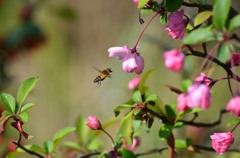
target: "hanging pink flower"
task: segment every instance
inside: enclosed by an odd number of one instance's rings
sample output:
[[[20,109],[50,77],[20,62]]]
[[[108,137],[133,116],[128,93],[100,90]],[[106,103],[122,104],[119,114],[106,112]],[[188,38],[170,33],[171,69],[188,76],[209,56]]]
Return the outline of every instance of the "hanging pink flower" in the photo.
[[[189,109],[188,106],[188,99],[186,94],[183,93],[179,95],[177,100],[178,104],[177,107],[179,111],[184,111],[188,109]]]
[[[164,57],[165,65],[169,70],[176,72],[178,72],[182,70],[184,63],[184,61],[185,57],[183,53],[176,49],[175,49],[168,51],[164,52],[163,57]]]
[[[141,80],[141,78],[137,77],[133,78],[128,84],[128,88],[133,90],[133,89],[137,88]]]
[[[184,37],[185,29],[186,25],[183,18],[184,16],[184,10],[180,10],[182,11],[177,11],[169,14],[168,17],[168,23],[166,27],[165,28],[165,29],[169,34],[170,37],[176,39],[182,39]]]
[[[109,55],[109,57],[115,57],[123,61],[122,67],[125,72],[130,73],[134,72],[138,74],[141,74],[144,68],[144,60],[141,55],[137,52],[138,47],[131,49],[127,46],[122,46],[124,47],[112,47],[108,49]]]
[[[90,128],[93,130],[97,130],[101,129],[101,124],[99,120],[94,116],[88,116],[87,122],[85,124]]]
[[[236,96],[232,98],[231,99],[228,103],[226,109],[226,110],[231,112],[235,114],[235,115],[239,117],[240,115],[240,96]]]
[[[204,84],[193,84],[188,90],[188,107],[193,108],[197,107],[198,106],[199,106],[204,109],[208,109],[210,106],[211,97],[210,88]]]
[[[208,77],[205,73],[201,72],[201,75],[195,78],[194,77],[194,82],[197,83],[202,84],[200,83],[204,83],[206,85],[211,87],[212,86],[216,83],[216,81]]]
[[[213,133],[215,134],[210,136],[212,140],[212,146],[214,150],[215,150],[218,155],[224,154],[234,141],[234,137],[232,133],[230,132],[226,132],[228,133]]]

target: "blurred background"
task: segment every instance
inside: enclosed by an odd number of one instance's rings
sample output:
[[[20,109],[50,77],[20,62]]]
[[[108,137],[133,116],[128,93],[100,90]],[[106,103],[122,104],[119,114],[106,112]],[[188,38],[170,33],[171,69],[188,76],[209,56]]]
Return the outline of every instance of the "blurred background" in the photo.
[[[91,1],[63,0],[0,0],[0,19],[1,23],[0,32],[0,91],[16,95],[20,84],[29,77],[39,76],[40,80],[36,87],[27,100],[36,103],[36,107],[30,110],[28,123],[23,126],[26,131],[35,137],[24,143],[42,145],[44,141],[51,140],[55,132],[66,126],[74,126],[77,118],[81,116],[95,115],[103,122],[114,117],[113,109],[130,98],[132,93],[127,86],[128,82],[134,77],[142,75],[126,74],[122,69],[122,62],[114,58],[109,58],[107,50],[111,47],[128,45],[130,48],[134,45],[140,32],[144,26],[138,23],[138,9],[131,0],[127,1],[109,0],[100,1],[96,0]],[[202,60],[188,57],[185,66],[185,70],[179,74],[167,71],[163,64],[162,53],[166,50],[181,47],[181,41],[170,39],[157,18],[148,28],[139,43],[140,47],[139,51],[145,60],[145,72],[152,68],[156,69],[147,82],[151,93],[157,93],[164,103],[176,102],[177,95],[169,91],[164,85],[167,84],[178,87],[182,79],[193,78],[199,75],[198,67]],[[230,98],[230,94],[227,88],[227,82],[223,80],[222,84],[217,83],[213,88],[214,92],[212,106],[208,111],[202,112],[197,121],[210,121],[215,119],[217,110],[224,107]],[[221,132],[231,130],[232,126],[227,128],[225,120],[222,125],[209,129],[200,129],[184,128],[176,131],[176,138],[190,137],[194,132],[194,139],[199,144],[210,146],[210,135],[215,131]],[[140,152],[166,146],[164,142],[157,137],[160,124],[156,119],[153,127],[148,134],[143,130],[141,134],[141,146],[136,151]],[[9,146],[8,142],[17,139],[17,133],[8,123],[0,149],[3,154]],[[93,81],[99,74],[93,67],[101,69],[112,68],[112,78],[104,80],[99,88]],[[226,73],[216,66],[210,75],[213,78],[225,77]],[[216,153],[198,154],[185,153],[183,157],[215,157]],[[106,130],[115,138],[119,126],[119,121]],[[105,135],[100,135],[100,139],[104,141],[104,149],[110,149],[111,143]],[[145,23],[150,19],[152,15],[142,15]],[[197,10],[190,12],[186,10],[190,17],[195,17]],[[237,138],[232,148],[240,146]],[[142,157],[159,157],[159,153]],[[227,154],[221,157],[233,157],[235,154]],[[223,116],[226,120],[232,116],[227,114]],[[161,156],[166,157],[167,152],[163,152]],[[73,136],[67,139],[75,138]]]

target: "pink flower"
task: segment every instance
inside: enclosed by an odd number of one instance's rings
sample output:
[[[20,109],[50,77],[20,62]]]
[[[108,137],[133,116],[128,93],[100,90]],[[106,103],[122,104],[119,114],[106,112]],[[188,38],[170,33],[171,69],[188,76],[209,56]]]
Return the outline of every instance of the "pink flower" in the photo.
[[[122,66],[124,71],[129,73],[134,72],[138,74],[141,74],[144,68],[144,60],[141,55],[137,52],[138,47],[130,49],[128,46],[125,46],[121,47],[112,47],[108,49],[109,55],[109,57],[116,57],[118,59],[123,60],[123,64]]]
[[[204,84],[193,84],[188,90],[188,95],[187,93],[188,97],[188,107],[193,108],[199,106],[204,109],[208,109],[210,105],[211,96],[210,89],[209,87]]]
[[[184,61],[185,57],[183,53],[176,49],[175,49],[168,51],[164,52],[163,56],[165,61],[165,66],[170,70],[176,72],[178,72],[182,70],[184,63]]]
[[[227,61],[227,63],[230,67],[235,66],[239,66],[240,64],[240,53],[236,52],[233,52],[231,55],[230,59]]]
[[[235,114],[239,117],[240,115],[240,96],[236,96],[230,99],[232,100],[229,101],[227,105],[226,110],[231,112]]]
[[[178,38],[181,39],[184,37],[185,29],[186,25],[183,18],[184,16],[184,10],[180,10],[182,11],[177,11],[169,14],[168,17],[168,23],[166,27],[165,28],[165,29],[169,34],[170,37],[176,39]]]
[[[213,149],[217,152],[218,155],[224,154],[234,141],[234,137],[232,133],[230,132],[226,132],[228,133],[213,133],[215,134],[210,136],[212,140],[212,145]]]
[[[128,84],[128,88],[133,90],[133,89],[137,88],[140,82],[141,78],[137,77],[133,78]]]
[[[200,83],[198,84],[204,83],[206,85],[211,87],[212,86],[216,83],[216,81],[208,77],[205,73],[201,72],[201,75],[195,78],[194,81],[196,83]]]
[[[97,130],[101,129],[101,124],[99,120],[94,116],[88,116],[87,122],[85,124],[90,128],[93,130]]]
[[[179,95],[177,100],[178,104],[177,106],[178,110],[183,111],[187,110],[188,108],[188,99],[186,94],[183,93]]]
[[[135,137],[134,136],[133,141],[131,146],[127,144],[128,143],[124,140],[126,139],[122,139],[123,145],[126,149],[133,151],[139,146],[140,146],[140,144],[141,142],[139,137]]]

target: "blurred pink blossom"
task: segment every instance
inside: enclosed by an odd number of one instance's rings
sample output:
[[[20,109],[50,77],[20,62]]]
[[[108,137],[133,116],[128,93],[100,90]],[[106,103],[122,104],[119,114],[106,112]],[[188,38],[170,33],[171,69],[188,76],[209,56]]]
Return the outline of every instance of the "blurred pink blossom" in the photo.
[[[140,146],[140,144],[141,142],[139,137],[135,137],[134,136],[133,141],[131,146],[127,144],[127,143],[123,138],[123,146],[127,149],[133,151],[139,146]]]
[[[101,129],[101,124],[99,120],[94,116],[88,116],[87,122],[85,122],[86,125],[93,130],[97,130]]]
[[[201,72],[201,75],[195,78],[194,77],[194,82],[197,83],[201,84],[202,83],[203,83],[208,86],[212,86],[215,82],[216,81],[208,77],[205,73]]]
[[[228,103],[226,109],[226,110],[231,112],[235,114],[235,115],[239,117],[240,115],[240,96],[236,96],[232,98],[231,99]]]
[[[178,104],[177,107],[179,111],[184,111],[188,109],[188,105],[187,102],[188,104],[188,99],[186,94],[183,93],[179,95],[177,100]]]
[[[208,109],[210,107],[211,97],[210,88],[204,84],[196,84],[198,83],[194,84],[188,89],[188,107],[193,108],[199,106],[204,109]]]
[[[210,136],[212,140],[212,146],[215,151],[216,151],[218,155],[224,154],[234,141],[234,137],[232,133],[230,132],[226,132],[228,133],[213,133],[215,134]]]
[[[227,63],[230,67],[235,66],[239,66],[240,64],[240,53],[236,52],[233,52],[231,55],[230,59],[227,61]]]
[[[130,73],[134,72],[138,74],[141,74],[144,68],[144,60],[141,55],[137,52],[138,47],[131,49],[127,46],[122,46],[124,47],[112,47],[108,49],[109,55],[109,57],[115,57],[123,61],[122,67],[125,72]]]
[[[137,77],[133,78],[130,82],[129,80],[128,87],[128,88],[133,90],[133,89],[137,88],[141,80],[141,78]]]
[[[182,11],[177,11],[169,14],[168,17],[168,23],[166,27],[165,28],[165,29],[169,34],[170,37],[176,39],[178,38],[181,39],[184,37],[185,29],[186,25],[183,18],[184,16],[184,10],[180,10]]]
[[[168,51],[164,52],[163,56],[165,61],[165,66],[170,70],[176,72],[178,72],[182,70],[184,63],[184,61],[185,57],[183,53],[176,49],[175,49]]]

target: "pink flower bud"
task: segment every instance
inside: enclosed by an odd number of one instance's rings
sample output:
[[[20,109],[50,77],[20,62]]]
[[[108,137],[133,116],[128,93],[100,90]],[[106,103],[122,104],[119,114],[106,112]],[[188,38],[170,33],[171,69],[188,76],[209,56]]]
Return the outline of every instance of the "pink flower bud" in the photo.
[[[208,77],[205,73],[201,72],[201,75],[195,78],[194,81],[196,83],[200,83],[198,84],[204,83],[206,85],[211,87],[212,86],[216,83],[216,81]]]
[[[239,117],[240,115],[240,96],[236,96],[232,98],[231,99],[228,103],[226,109],[226,110],[231,112],[235,114],[235,115]]]
[[[185,57],[183,53],[176,49],[172,49],[174,50],[166,51],[163,55],[165,62],[165,66],[170,70],[176,72],[178,72],[182,70],[184,63],[184,59]]]
[[[208,109],[210,105],[210,104],[211,97],[210,88],[204,84],[193,84],[188,90],[188,107],[193,108],[199,106],[204,109]]]
[[[188,99],[186,94],[183,93],[179,95],[177,100],[178,104],[177,107],[179,111],[184,111],[188,109]]]
[[[180,10],[182,11],[177,11],[169,14],[168,17],[168,23],[165,29],[169,34],[170,37],[176,39],[178,38],[181,39],[184,37],[185,29],[186,25],[183,18],[184,16],[184,10]]]
[[[135,77],[135,78],[131,80],[128,84],[128,88],[133,90],[133,89],[137,88],[141,80],[141,78],[137,77]]]
[[[233,52],[231,55],[230,59],[227,61],[227,65],[229,65],[229,67],[235,66],[239,66],[240,64],[240,53],[236,52]]]
[[[212,140],[212,146],[214,150],[215,150],[218,155],[224,154],[234,141],[234,137],[232,133],[230,132],[226,132],[228,133],[213,133],[215,134],[210,136]]]
[[[85,124],[90,128],[93,130],[97,130],[101,129],[101,124],[99,120],[94,116],[88,116],[87,122]]]

